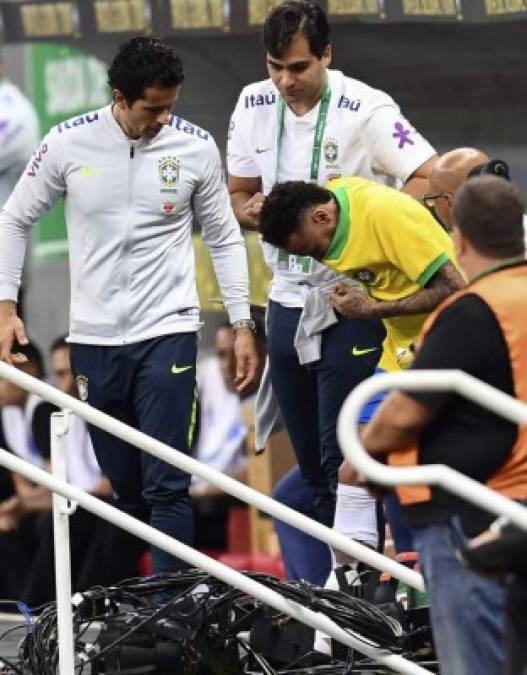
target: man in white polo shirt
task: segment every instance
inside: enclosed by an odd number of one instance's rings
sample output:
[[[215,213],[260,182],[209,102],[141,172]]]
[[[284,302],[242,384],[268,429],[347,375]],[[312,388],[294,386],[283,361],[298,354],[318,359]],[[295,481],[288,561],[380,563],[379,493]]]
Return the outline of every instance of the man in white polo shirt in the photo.
[[[256,228],[263,197],[278,180],[312,180],[322,185],[334,177],[357,175],[394,186],[403,183],[406,191],[418,194],[426,189],[428,173],[436,158],[435,151],[404,117],[390,96],[329,67],[332,58],[327,16],[312,0],[288,0],[273,10],[266,19],[263,33],[270,79],[248,85],[241,92],[230,123],[228,147],[228,183],[233,207],[242,226]],[[310,257],[290,255],[265,243],[264,252],[273,274],[268,311],[268,337],[269,371],[274,392],[293,444],[303,476],[315,493],[317,518],[326,525],[333,525],[336,493],[338,529],[373,546],[377,544],[375,504],[361,488],[337,485],[337,472],[342,459],[335,433],[337,414],[346,396],[357,383],[373,373],[378,360],[384,333],[379,323],[346,318],[334,313],[326,294],[339,278]],[[357,514],[355,524],[339,514],[340,507]],[[306,538],[306,549],[312,545]]]

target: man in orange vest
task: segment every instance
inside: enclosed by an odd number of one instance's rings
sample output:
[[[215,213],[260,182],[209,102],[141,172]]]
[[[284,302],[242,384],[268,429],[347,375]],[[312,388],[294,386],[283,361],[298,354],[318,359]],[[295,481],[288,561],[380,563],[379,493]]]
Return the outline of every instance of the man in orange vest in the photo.
[[[524,201],[516,186],[501,178],[487,175],[468,179],[455,194],[452,207],[453,233],[458,260],[470,284],[446,300],[432,313],[423,328],[420,347],[411,369],[461,369],[527,404],[527,263],[525,259],[523,221]],[[398,490],[406,518],[411,528],[430,596],[432,624],[442,675],[502,675],[504,662],[504,590],[498,583],[488,580],[465,568],[459,561],[456,552],[469,539],[487,528],[493,516],[435,487],[428,489],[409,487]],[[370,454],[387,458],[391,464],[445,464],[513,499],[527,499],[527,428],[521,428],[451,392],[393,392],[384,402],[363,433],[364,446]]]

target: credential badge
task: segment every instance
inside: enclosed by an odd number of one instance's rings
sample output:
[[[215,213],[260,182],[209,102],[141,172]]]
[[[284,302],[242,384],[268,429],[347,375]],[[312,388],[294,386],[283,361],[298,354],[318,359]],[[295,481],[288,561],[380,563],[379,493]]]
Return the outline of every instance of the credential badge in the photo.
[[[326,161],[328,165],[335,165],[338,160],[338,144],[336,140],[332,138],[328,138],[324,145],[324,154]]]
[[[77,386],[79,394],[80,400],[84,402],[88,400],[88,378],[83,375],[78,375],[76,378]]]
[[[159,160],[159,176],[163,187],[161,191],[164,192],[166,191],[175,192],[175,186],[178,184],[180,175],[180,164],[176,157],[171,156],[164,157]]]

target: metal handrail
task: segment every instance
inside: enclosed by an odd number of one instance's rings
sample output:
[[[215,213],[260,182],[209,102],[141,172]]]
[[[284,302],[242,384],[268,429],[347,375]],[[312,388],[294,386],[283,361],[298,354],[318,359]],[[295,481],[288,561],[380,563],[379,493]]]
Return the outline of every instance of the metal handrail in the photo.
[[[408,372],[378,374],[359,384],[350,394],[342,406],[337,425],[337,436],[344,455],[357,470],[372,482],[388,485],[404,484],[409,485],[437,485],[496,515],[506,516],[520,528],[527,530],[527,508],[494,491],[486,486],[444,465],[424,465],[413,467],[390,467],[380,463],[367,453],[359,437],[358,422],[363,406],[375,395],[394,388],[404,391],[420,390],[433,391],[452,391],[469,399],[519,425],[527,425],[527,405],[459,370],[423,370]]]
[[[196,475],[213,484],[223,491],[290,525],[303,531],[333,547],[379,570],[387,572],[418,590],[424,590],[424,582],[420,574],[381,554],[323,525],[205,464],[117,420],[110,416],[11,366],[0,362],[0,377],[5,379],[22,388],[33,393],[63,409],[68,409],[86,421],[127,442],[190,474]]]
[[[16,456],[0,448],[0,463],[11,471],[25,476],[33,482],[42,485],[66,499],[73,500],[87,510],[155,546],[186,562],[191,566],[198,567],[228,584],[240,589],[249,595],[315,629],[321,631],[349,647],[366,655],[396,672],[411,675],[430,675],[429,671],[399,656],[374,647],[340,627],[326,616],[308,609],[249,577],[224,565],[204,554],[127,514],[99,499]],[[74,671],[72,667],[73,660],[70,656],[69,665],[60,668],[61,675],[73,675]],[[72,645],[63,645],[61,633],[59,631],[59,653],[71,652]]]
[[[402,657],[377,648],[341,628],[327,617],[307,609],[239,572],[235,571],[87,493],[11,454],[0,448],[0,464],[14,472],[24,475],[34,482],[43,485],[62,497],[53,500],[56,556],[68,557],[60,563],[65,571],[69,564],[69,549],[67,527],[60,517],[66,518],[70,511],[65,499],[79,503],[86,509],[171,554],[246,592],[250,595],[308,625],[403,675],[429,675],[429,671]],[[198,475],[228,493],[348,554],[381,570],[385,570],[415,588],[424,589],[422,576],[392,560],[322,525],[204,464],[172,448],[35,378],[0,361],[0,377],[55,404],[59,407],[76,414],[84,420],[189,473]],[[68,596],[69,586],[64,585],[57,593],[58,638],[59,644],[59,670],[61,675],[71,675],[74,661],[74,647],[72,637],[71,601]],[[67,431],[67,424],[59,417],[68,417],[65,411],[52,416],[52,442],[60,446]]]

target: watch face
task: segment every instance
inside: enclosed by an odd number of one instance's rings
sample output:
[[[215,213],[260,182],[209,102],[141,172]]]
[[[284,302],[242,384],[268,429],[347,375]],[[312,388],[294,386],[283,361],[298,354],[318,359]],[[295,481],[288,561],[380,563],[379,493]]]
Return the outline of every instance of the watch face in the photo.
[[[255,322],[251,319],[244,319],[246,320],[242,320],[235,322],[232,326],[233,330],[237,330],[243,328],[251,330],[253,333],[256,331],[256,327]]]

